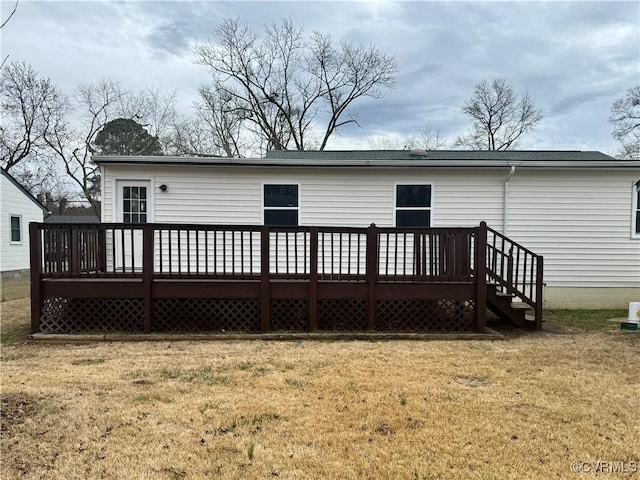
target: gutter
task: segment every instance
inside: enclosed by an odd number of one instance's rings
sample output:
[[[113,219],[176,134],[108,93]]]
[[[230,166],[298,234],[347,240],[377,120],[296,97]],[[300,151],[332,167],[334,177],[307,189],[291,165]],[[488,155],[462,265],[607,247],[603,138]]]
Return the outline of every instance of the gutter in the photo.
[[[106,165],[117,164],[121,165],[134,164],[179,166],[184,165],[247,167],[292,167],[325,168],[395,168],[403,167],[414,168],[502,168],[514,165],[530,168],[575,169],[605,169],[636,168],[640,167],[640,160],[531,160],[521,161],[464,159],[466,160],[438,159],[387,160],[377,159],[286,159],[252,158],[202,157],[180,157],[162,156],[158,157],[132,156],[92,156],[92,160],[99,165]]]
[[[508,236],[508,212],[509,182],[511,178],[512,178],[516,171],[516,166],[519,166],[519,164],[510,164],[510,170],[504,180],[503,199],[503,235]]]

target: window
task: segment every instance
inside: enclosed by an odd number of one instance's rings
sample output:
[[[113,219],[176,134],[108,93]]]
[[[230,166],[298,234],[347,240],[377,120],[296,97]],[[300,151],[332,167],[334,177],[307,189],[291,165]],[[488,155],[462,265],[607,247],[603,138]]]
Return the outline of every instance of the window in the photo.
[[[633,191],[633,199],[632,222],[632,236],[636,237],[640,237],[640,180],[634,184]]]
[[[278,185],[273,184],[269,185],[264,185],[264,225],[278,225],[297,226],[298,222],[299,190],[298,185],[286,184],[280,184]]]
[[[12,215],[10,218],[10,239],[11,243],[19,243],[22,241],[21,236],[21,217]]]
[[[123,186],[123,223],[147,223],[147,188],[143,186]]]
[[[431,219],[431,185],[396,185],[396,198],[395,221],[397,227],[429,227]]]

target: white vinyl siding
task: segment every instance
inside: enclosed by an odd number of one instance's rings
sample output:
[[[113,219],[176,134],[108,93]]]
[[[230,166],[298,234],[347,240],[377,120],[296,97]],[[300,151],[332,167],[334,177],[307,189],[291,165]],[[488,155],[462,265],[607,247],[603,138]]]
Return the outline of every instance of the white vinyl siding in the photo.
[[[382,227],[393,226],[395,186],[399,184],[428,184],[432,186],[431,209],[431,227],[477,226],[482,220],[495,230],[503,231],[504,182],[509,168],[457,169],[271,167],[111,165],[106,167],[103,178],[104,222],[113,221],[113,187],[116,179],[151,180],[153,185],[167,184],[166,193],[153,186],[149,193],[154,204],[155,222],[166,223],[237,224],[262,225],[263,184],[299,184],[299,225],[366,227],[372,223]],[[640,241],[630,237],[630,219],[633,207],[630,192],[637,173],[630,170],[530,169],[519,167],[510,180],[508,202],[508,236],[545,258],[545,281],[548,286],[640,286]]]
[[[142,166],[106,166],[103,184],[104,222],[116,221],[113,212],[113,188],[115,179],[144,180],[153,179],[153,185],[167,184],[167,192],[152,187],[150,194],[155,204],[155,223],[179,223],[241,224],[262,225],[262,197],[264,184],[293,183],[300,185],[300,225],[367,226],[372,223],[388,227],[394,225],[394,197],[396,184],[433,184],[431,226],[476,226],[483,220],[498,229],[502,229],[502,175],[480,170],[465,173],[454,170],[437,170],[426,173],[412,169],[384,169],[376,170],[346,169],[218,167],[186,166],[182,167]]]
[[[629,215],[632,200],[629,194],[631,179],[628,171],[558,170],[542,171],[529,171],[520,169],[510,181],[509,216],[509,236],[545,258],[545,282],[551,286],[588,286],[599,287],[640,286],[640,244],[635,240],[629,238]]]
[[[44,217],[43,212],[34,202],[4,176],[0,174],[0,272],[29,269],[30,264],[29,253],[29,222],[42,222]],[[20,242],[12,241],[11,230],[11,217],[20,217]]]

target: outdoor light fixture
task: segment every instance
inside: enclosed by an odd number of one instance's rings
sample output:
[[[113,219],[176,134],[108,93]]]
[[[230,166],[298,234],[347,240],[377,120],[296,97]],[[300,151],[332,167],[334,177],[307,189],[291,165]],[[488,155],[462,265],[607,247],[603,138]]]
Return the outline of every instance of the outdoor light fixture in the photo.
[[[166,184],[163,184],[159,186],[159,188],[162,192],[166,192],[168,188]]]

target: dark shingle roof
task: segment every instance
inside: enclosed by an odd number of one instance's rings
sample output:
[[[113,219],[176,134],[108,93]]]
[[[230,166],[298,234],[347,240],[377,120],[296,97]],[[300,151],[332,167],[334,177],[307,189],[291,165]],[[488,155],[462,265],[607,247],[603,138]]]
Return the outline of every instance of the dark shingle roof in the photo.
[[[100,219],[94,215],[62,215],[54,214],[47,217],[44,221],[45,223],[78,224],[91,224],[100,223]]]
[[[272,150],[267,153],[265,159],[294,159],[347,161],[351,160],[396,161],[429,160],[494,160],[522,162],[533,161],[607,161],[615,159],[605,154],[597,151],[488,151],[452,150],[435,150],[431,151],[419,150],[361,150],[339,151],[305,151],[283,150]]]
[[[95,163],[102,165],[117,164],[231,166],[254,166],[292,167],[361,168],[368,167],[377,168],[424,167],[435,168],[474,168],[520,166],[536,168],[640,168],[640,160],[619,160],[597,151],[488,151],[442,150],[429,151],[397,150],[305,151],[282,150],[268,152],[264,158],[189,157],[163,156],[92,156]]]

